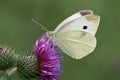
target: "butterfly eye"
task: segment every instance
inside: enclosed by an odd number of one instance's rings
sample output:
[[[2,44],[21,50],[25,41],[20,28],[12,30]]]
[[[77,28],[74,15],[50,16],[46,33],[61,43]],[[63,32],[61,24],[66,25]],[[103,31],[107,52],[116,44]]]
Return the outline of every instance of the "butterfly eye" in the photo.
[[[83,29],[87,29],[88,27],[87,26],[83,26]]]

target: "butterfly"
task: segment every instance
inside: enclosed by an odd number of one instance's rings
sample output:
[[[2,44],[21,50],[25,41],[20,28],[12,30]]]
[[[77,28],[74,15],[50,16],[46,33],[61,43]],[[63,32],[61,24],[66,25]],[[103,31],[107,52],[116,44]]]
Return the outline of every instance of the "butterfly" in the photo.
[[[82,10],[78,12],[69,17],[59,24],[55,30],[53,31],[47,31],[46,33],[49,38],[54,42],[54,45],[58,46],[64,53],[75,59],[80,59],[86,56],[92,52],[93,52],[95,48],[97,43],[96,42],[95,34],[96,34],[100,20],[100,16],[98,15],[94,15],[92,10]]]

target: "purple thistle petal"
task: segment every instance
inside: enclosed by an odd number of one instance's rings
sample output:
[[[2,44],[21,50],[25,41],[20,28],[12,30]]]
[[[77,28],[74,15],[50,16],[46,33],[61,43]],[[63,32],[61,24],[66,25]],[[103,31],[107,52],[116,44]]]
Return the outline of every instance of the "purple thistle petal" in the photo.
[[[41,80],[58,80],[59,78],[59,74],[62,70],[61,71],[60,62],[61,58],[62,57],[58,56],[58,54],[54,48],[52,47],[53,43],[50,39],[49,41],[48,38],[46,34],[46,33],[42,35],[43,36],[39,38],[36,42],[34,47],[34,51],[37,56],[38,60],[40,64],[40,76]]]
[[[6,47],[0,46],[0,53],[4,53],[9,50],[8,49],[7,47]]]

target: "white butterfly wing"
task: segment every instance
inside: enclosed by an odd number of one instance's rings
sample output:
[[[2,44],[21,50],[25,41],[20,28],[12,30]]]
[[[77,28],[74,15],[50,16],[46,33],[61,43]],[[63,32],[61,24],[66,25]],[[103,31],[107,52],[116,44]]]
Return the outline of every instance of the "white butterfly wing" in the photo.
[[[52,32],[50,33],[54,34],[51,36],[53,36],[53,40],[55,40],[56,45],[67,54],[73,58],[78,59],[79,59],[89,54],[90,53],[95,49],[96,45],[96,38],[94,37],[95,35],[99,24],[100,18],[98,15],[93,15],[93,12],[90,10],[84,10],[79,12],[78,12],[64,20],[63,22],[59,24],[57,28]]]
[[[62,26],[61,27],[58,31],[59,32],[63,30],[79,30],[87,32],[93,35],[94,36],[95,35],[98,28],[99,23],[100,19],[100,17],[96,15],[85,15],[87,16],[83,16],[73,20],[67,23]],[[84,29],[84,27],[87,27],[87,29]]]
[[[59,48],[60,46],[61,51],[62,49],[63,51],[64,52],[68,55],[72,57],[72,58],[79,59],[84,57],[90,53],[95,49],[96,45],[96,38],[90,34],[83,31],[75,30],[64,30],[56,34],[56,44]]]
[[[54,29],[54,33],[55,33],[61,30],[61,28],[65,26],[65,24],[66,24],[76,19],[82,17],[80,16],[89,15],[93,15],[93,11],[89,10],[82,10],[78,12],[69,17],[59,24],[55,30]]]

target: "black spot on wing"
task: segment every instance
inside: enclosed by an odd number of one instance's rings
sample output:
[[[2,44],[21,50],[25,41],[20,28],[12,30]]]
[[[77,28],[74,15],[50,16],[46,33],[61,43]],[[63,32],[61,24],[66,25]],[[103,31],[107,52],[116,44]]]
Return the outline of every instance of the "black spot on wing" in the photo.
[[[84,30],[88,28],[86,25],[84,26],[83,27]]]

